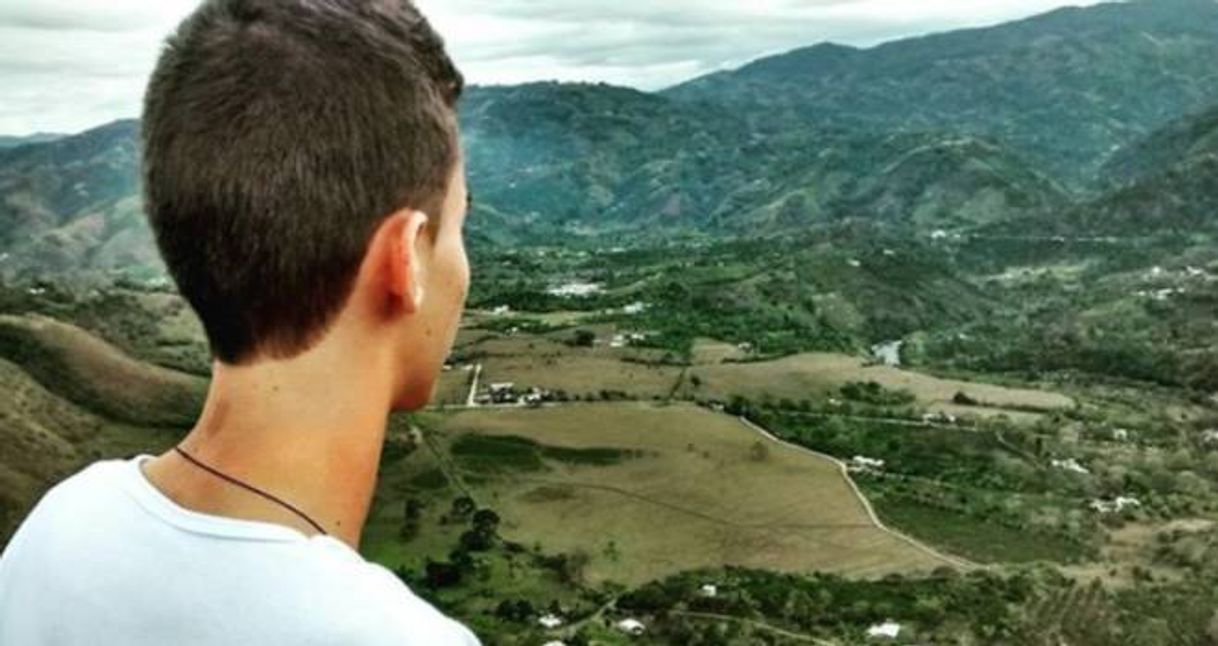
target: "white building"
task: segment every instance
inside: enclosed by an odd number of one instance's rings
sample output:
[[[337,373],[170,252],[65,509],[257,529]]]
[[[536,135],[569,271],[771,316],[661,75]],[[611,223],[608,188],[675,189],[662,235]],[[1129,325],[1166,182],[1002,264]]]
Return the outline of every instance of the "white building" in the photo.
[[[898,639],[903,627],[899,624],[891,621],[887,621],[883,623],[871,626],[867,631],[867,637],[874,639]]]
[[[1092,501],[1089,506],[1093,510],[1102,514],[1107,514],[1120,513],[1128,509],[1142,507],[1141,503],[1137,498],[1121,496],[1109,501],[1098,499]]]
[[[1088,469],[1084,467],[1075,458],[1068,458],[1070,459],[1061,460],[1055,459],[1051,461],[1051,465],[1057,469],[1085,475],[1091,473]]]
[[[702,596],[708,598],[712,598],[716,597],[718,593],[718,589],[716,585],[707,583],[701,586],[700,591]]]
[[[955,415],[943,412],[937,412],[933,413],[927,413],[922,416],[922,421],[925,423],[934,423],[957,424],[958,419]]]
[[[560,285],[548,289],[547,293],[554,296],[565,297],[586,297],[603,292],[603,285],[576,280],[572,280]]]
[[[643,302],[636,302],[626,305],[623,309],[623,313],[627,315],[638,315],[643,313],[649,306]]]
[[[615,624],[616,629],[623,633],[635,636],[642,635],[646,629],[645,625],[641,622],[633,618],[627,618],[620,621]]]
[[[552,630],[562,626],[564,622],[562,619],[553,614],[545,614],[538,619],[538,623],[543,627],[547,629]]]
[[[886,463],[881,459],[875,459],[862,456],[854,456],[849,465],[850,471],[866,471],[879,470],[883,469]]]
[[[496,316],[505,316],[511,313],[511,307],[507,305],[502,305],[496,307],[492,309],[492,314]]]

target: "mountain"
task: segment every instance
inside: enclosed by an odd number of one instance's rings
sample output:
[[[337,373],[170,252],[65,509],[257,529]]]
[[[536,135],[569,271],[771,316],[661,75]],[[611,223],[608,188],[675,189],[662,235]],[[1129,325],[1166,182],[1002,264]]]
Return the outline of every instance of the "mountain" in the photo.
[[[1079,223],[1081,230],[1120,233],[1144,233],[1155,230],[1169,231],[1187,234],[1203,231],[1213,233],[1218,232],[1218,156],[1210,155],[1177,165],[1166,172],[1131,185],[1081,210],[1084,216]]]
[[[104,270],[135,267],[159,267],[149,231],[143,220],[138,188],[138,121],[118,121],[75,136],[0,151],[0,274],[11,275],[26,272],[67,272],[87,268]]]
[[[718,73],[683,83],[664,92],[664,96],[689,104],[712,104],[742,115],[757,132],[781,132],[804,128],[838,127],[890,131],[942,130],[996,140],[1077,187],[1087,185],[1108,154],[1176,118],[1218,101],[1218,75],[1213,71],[1218,55],[1218,4],[1211,0],[1141,0],[1082,8],[1067,8],[1013,23],[892,42],[869,49],[820,45],[760,60],[734,71]]]
[[[849,217],[875,219],[894,224],[937,227],[974,224],[1059,205],[1066,199],[1063,189],[1034,171],[1025,161],[996,143],[947,133],[868,134],[844,130],[795,130],[779,133],[751,132],[744,120],[716,106],[683,104],[665,97],[610,86],[545,83],[508,88],[474,89],[461,112],[471,180],[479,199],[493,204],[497,213],[514,215],[516,221],[582,230],[636,230],[639,225],[706,232],[773,233]]]
[[[28,144],[47,143],[64,137],[68,135],[49,133],[36,133],[28,136],[14,136],[0,135],[0,150],[4,149],[13,148]]]
[[[562,241],[608,234],[619,240],[649,240],[661,235],[782,235],[851,219],[921,231],[1044,222],[1058,229],[1103,221],[1102,208],[1185,211],[1166,200],[1140,207],[1158,191],[1185,191],[1178,198],[1204,209],[1206,182],[1180,169],[1153,188],[1133,188],[1130,183],[1174,164],[1186,151],[1210,150],[1214,143],[1199,136],[1216,117],[1198,110],[1218,103],[1218,3],[1208,0],[1143,0],[1058,11],[1007,25],[922,37],[866,49],[821,44],[653,93],[600,84],[537,83],[506,87],[470,87],[460,115],[474,205],[469,234],[472,247]],[[138,122],[120,121],[78,135],[0,150],[0,276],[11,278],[44,273],[158,275],[163,271],[142,214],[138,191]],[[1120,196],[1099,196],[1107,186],[1124,187]],[[1189,123],[1172,121],[1192,112],[1202,115]],[[1061,217],[1070,210],[1094,215]]]
[[[1127,185],[1167,171],[1177,166],[1218,154],[1218,103],[1210,109],[1179,119],[1146,137],[1122,149],[1112,156],[1102,169],[1102,176],[1112,185]]]
[[[1106,192],[1058,212],[1046,211],[993,224],[990,231],[1008,233],[1032,230],[1064,236],[1112,236],[1132,238],[1166,234],[1189,236],[1200,234],[1218,234],[1218,110],[1217,106],[1177,120],[1116,152],[1103,167],[1101,176],[1109,188]]]
[[[741,119],[713,106],[689,106],[665,97],[607,85],[541,83],[501,88],[472,88],[461,109],[462,130],[475,208],[470,220],[471,245],[492,245],[567,238],[573,234],[618,234],[637,237],[684,232],[748,234],[790,232],[845,218],[872,219],[891,224],[934,228],[973,225],[1055,207],[1067,200],[1064,191],[997,143],[945,133],[870,134],[845,131],[796,131],[780,134],[752,133]],[[162,272],[138,196],[138,121],[119,121],[75,136],[0,152],[0,275],[11,277],[44,273],[121,272],[149,278]]]

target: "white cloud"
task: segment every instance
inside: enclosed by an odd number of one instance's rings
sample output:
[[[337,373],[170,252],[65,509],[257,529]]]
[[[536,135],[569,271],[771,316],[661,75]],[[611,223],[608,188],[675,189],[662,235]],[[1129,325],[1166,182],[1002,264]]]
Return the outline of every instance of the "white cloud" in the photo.
[[[962,27],[991,24],[1044,11],[1065,4],[1092,4],[1096,0],[918,0],[753,0],[748,3],[696,0],[621,0],[611,3],[591,3],[580,0],[418,0],[419,5],[448,40],[450,50],[471,82],[489,84],[516,83],[534,80],[597,81],[655,89],[762,56],[828,40],[862,46],[911,35]],[[0,78],[6,97],[0,104],[0,134],[18,134],[40,131],[74,132],[114,119],[138,115],[144,85],[164,37],[197,3],[192,0],[0,0]]]

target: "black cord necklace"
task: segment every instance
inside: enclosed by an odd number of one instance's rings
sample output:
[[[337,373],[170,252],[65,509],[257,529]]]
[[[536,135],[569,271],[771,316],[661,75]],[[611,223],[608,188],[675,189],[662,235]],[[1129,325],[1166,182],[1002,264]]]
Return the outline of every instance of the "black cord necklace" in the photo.
[[[328,534],[321,526],[302,511],[293,505],[271,494],[223,473],[201,462],[190,455],[179,446],[175,446],[174,450],[191,463],[208,472],[231,483],[246,489],[286,508],[307,522],[320,533],[328,536]]]

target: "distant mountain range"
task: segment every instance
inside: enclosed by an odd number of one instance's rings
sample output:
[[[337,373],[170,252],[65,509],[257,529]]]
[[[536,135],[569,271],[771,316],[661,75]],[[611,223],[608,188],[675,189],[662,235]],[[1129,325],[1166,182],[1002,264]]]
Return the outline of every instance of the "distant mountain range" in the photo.
[[[1218,4],[1212,0],[1143,0],[1064,9],[992,28],[974,29],[899,41],[864,50],[826,44],[763,59],[737,70],[695,79],[664,92],[670,98],[729,107],[749,120],[752,129],[767,133],[830,126],[875,130],[942,130],[995,139],[1044,169],[1085,187],[1109,154],[1177,117],[1212,105],[1218,95]]]
[[[44,143],[50,142],[68,136],[68,135],[49,133],[35,133],[35,134],[24,136],[8,136],[0,135],[0,149],[7,149],[29,144]]]
[[[1218,5],[1211,0],[1144,0],[1061,10],[1009,24],[904,40],[865,50],[824,44],[760,60],[735,71],[706,76],[655,94],[605,85],[548,83],[471,88],[462,106],[462,126],[476,205],[470,236],[479,244],[552,241],[602,234],[623,238],[690,233],[701,235],[783,233],[854,218],[921,231],[1038,223],[1056,228],[1114,228],[1143,217],[1159,223],[1208,215],[1218,103]],[[121,121],[76,136],[0,149],[0,274],[11,276],[89,270],[155,276],[161,271],[138,201],[137,121]]]
[[[1118,235],[1136,235],[1148,232],[1174,233],[1187,236],[1201,232],[1218,233],[1218,107],[1175,121],[1116,155],[1105,168],[1105,176],[1115,187],[1110,193],[1079,208],[1064,220],[1069,230]]]

